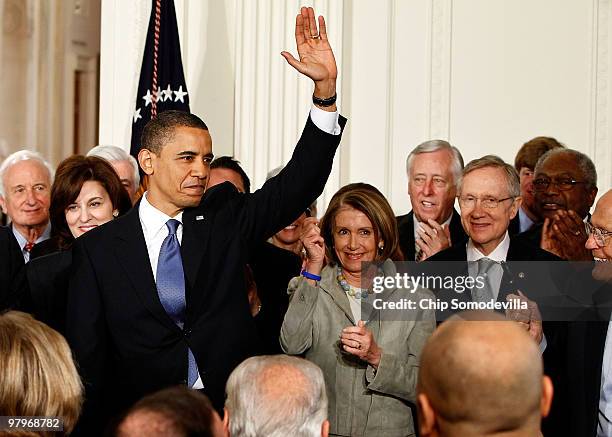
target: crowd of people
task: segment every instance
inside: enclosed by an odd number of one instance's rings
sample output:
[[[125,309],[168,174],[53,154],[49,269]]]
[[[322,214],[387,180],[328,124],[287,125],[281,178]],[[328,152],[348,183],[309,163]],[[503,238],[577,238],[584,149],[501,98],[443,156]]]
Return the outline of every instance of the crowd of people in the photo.
[[[0,416],[60,417],[63,429],[30,429],[32,435],[205,436],[540,436],[612,436],[612,337],[608,338],[612,298],[612,190],[604,194],[590,215],[599,189],[593,160],[550,137],[537,137],[521,145],[513,166],[490,154],[464,164],[460,149],[442,140],[427,141],[414,147],[405,160],[411,213],[397,217],[384,195],[373,185],[355,182],[342,187],[319,215],[316,201],[327,181],[346,121],[336,110],[336,66],[323,17],[316,19],[312,8],[302,8],[295,21],[298,59],[283,51],[286,62],[314,82],[313,104],[303,132],[286,167],[272,171],[266,183],[256,192],[238,161],[228,156],[214,158],[211,136],[204,121],[192,113],[164,111],[145,126],[137,160],[116,146],[95,146],[86,156],[68,156],[55,170],[39,153],[23,149],[10,155],[0,164],[0,204],[10,223],[0,231]],[[389,286],[374,292],[375,277],[394,278],[408,270],[450,265],[459,266],[455,274],[483,278],[483,285],[462,293],[415,284],[411,287]],[[516,301],[525,304],[505,311],[473,311],[445,314],[437,307],[405,307],[399,314],[386,312],[371,302],[448,301],[457,297],[472,304]],[[553,296],[559,305],[570,302],[575,318],[549,320],[539,261],[559,265],[570,274],[549,282],[563,292]],[[527,262],[534,267],[512,272],[508,262]]]

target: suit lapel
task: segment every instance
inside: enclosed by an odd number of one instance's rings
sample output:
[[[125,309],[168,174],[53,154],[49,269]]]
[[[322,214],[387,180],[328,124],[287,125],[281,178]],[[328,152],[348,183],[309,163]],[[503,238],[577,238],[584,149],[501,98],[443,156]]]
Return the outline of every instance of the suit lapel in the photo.
[[[336,266],[329,266],[330,272],[329,271],[330,281],[324,281],[332,285],[326,288],[320,287],[324,290],[329,294],[338,307],[342,310],[352,323],[354,326],[355,322],[348,298],[345,292],[341,287],[338,282],[336,278]]]
[[[162,323],[172,329],[178,329],[165,311],[159,299],[154,278],[138,213],[139,207],[137,205],[121,219],[125,221],[124,226],[117,226],[118,232],[116,236],[115,255],[129,278],[133,288],[149,312]]]
[[[202,208],[186,210],[183,215],[183,234],[181,248],[181,253],[187,288],[186,293],[188,315],[198,313],[198,309],[202,303],[204,296],[206,290],[196,289],[198,278],[202,276],[202,261],[209,245],[209,241],[211,228],[211,214],[204,213]]]

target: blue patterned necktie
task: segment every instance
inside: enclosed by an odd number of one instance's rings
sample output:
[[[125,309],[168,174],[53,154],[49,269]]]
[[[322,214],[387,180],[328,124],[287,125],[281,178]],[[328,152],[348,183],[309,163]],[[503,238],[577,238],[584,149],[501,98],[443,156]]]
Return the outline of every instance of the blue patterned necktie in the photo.
[[[166,223],[169,233],[162,243],[158,260],[156,280],[159,299],[167,314],[179,328],[183,329],[186,302],[185,295],[185,280],[179,242],[176,234],[180,221],[173,219],[169,219]],[[188,386],[192,387],[195,383],[198,377],[198,370],[195,358],[190,348],[188,350]]]

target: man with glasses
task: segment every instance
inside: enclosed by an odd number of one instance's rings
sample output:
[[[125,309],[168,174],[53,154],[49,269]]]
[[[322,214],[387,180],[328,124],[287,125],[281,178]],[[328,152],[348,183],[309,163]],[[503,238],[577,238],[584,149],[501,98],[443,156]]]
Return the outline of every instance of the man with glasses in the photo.
[[[526,301],[530,306],[526,313],[513,313],[508,316],[518,317],[535,340],[539,343],[543,341],[542,324],[537,306],[523,295],[519,295],[517,289],[529,295],[523,281],[519,281],[506,263],[508,261],[551,261],[558,258],[542,250],[532,248],[515,237],[510,237],[508,231],[509,223],[516,215],[521,203],[519,176],[515,169],[496,156],[490,155],[472,161],[463,169],[463,175],[458,186],[458,194],[462,224],[469,238],[466,244],[455,245],[433,256],[430,261],[468,261],[468,273],[470,277],[486,276],[486,285],[480,289],[476,287],[472,288],[470,300],[484,302],[492,300],[500,302],[515,298]],[[520,272],[525,280],[532,280],[529,273]]]
[[[467,238],[462,226],[459,214],[454,209],[454,204],[456,193],[456,185],[463,169],[463,159],[458,149],[447,142],[442,140],[431,140],[418,145],[407,157],[408,189],[412,210],[409,214],[397,217],[400,245],[406,261],[421,261],[444,249],[461,242]]]
[[[551,435],[594,436],[612,436],[612,325],[610,313],[612,306],[612,189],[600,198],[592,216],[586,225],[588,235],[585,245],[586,249],[590,251],[595,262],[590,273],[599,285],[591,295],[596,311],[589,312],[581,321],[566,323],[566,340],[558,351],[559,361],[563,365],[558,373],[553,375],[556,391],[550,422],[547,426]],[[585,294],[590,287],[586,286],[589,278],[581,278],[578,292]]]
[[[594,202],[597,192],[597,176],[595,166],[589,157],[582,153],[571,149],[557,148],[546,153],[537,161],[533,183],[535,195],[535,204],[540,216],[544,219],[544,223],[520,235],[528,242],[567,260],[591,260],[592,256],[589,250],[584,247],[588,236],[584,224],[589,215],[589,211]]]

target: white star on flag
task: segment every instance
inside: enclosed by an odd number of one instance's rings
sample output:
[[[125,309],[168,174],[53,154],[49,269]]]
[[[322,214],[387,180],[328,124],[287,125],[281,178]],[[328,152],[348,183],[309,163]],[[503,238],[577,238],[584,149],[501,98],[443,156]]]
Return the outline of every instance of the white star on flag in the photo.
[[[133,122],[136,123],[138,119],[142,118],[141,113],[140,115],[141,109],[139,108],[137,108],[134,113],[133,116]]]
[[[147,90],[147,91],[146,95],[142,97],[145,101],[145,107],[151,104],[152,100],[154,97],[155,96],[151,94],[150,90]]]
[[[162,91],[161,90],[161,95],[162,101],[167,101],[168,99],[172,99],[172,90],[170,84],[168,84],[166,89]]]
[[[184,92],[181,85],[177,91],[174,91],[176,97],[175,97],[174,101],[176,102],[180,100],[180,101],[184,103],[184,96],[188,94],[187,92]]]

